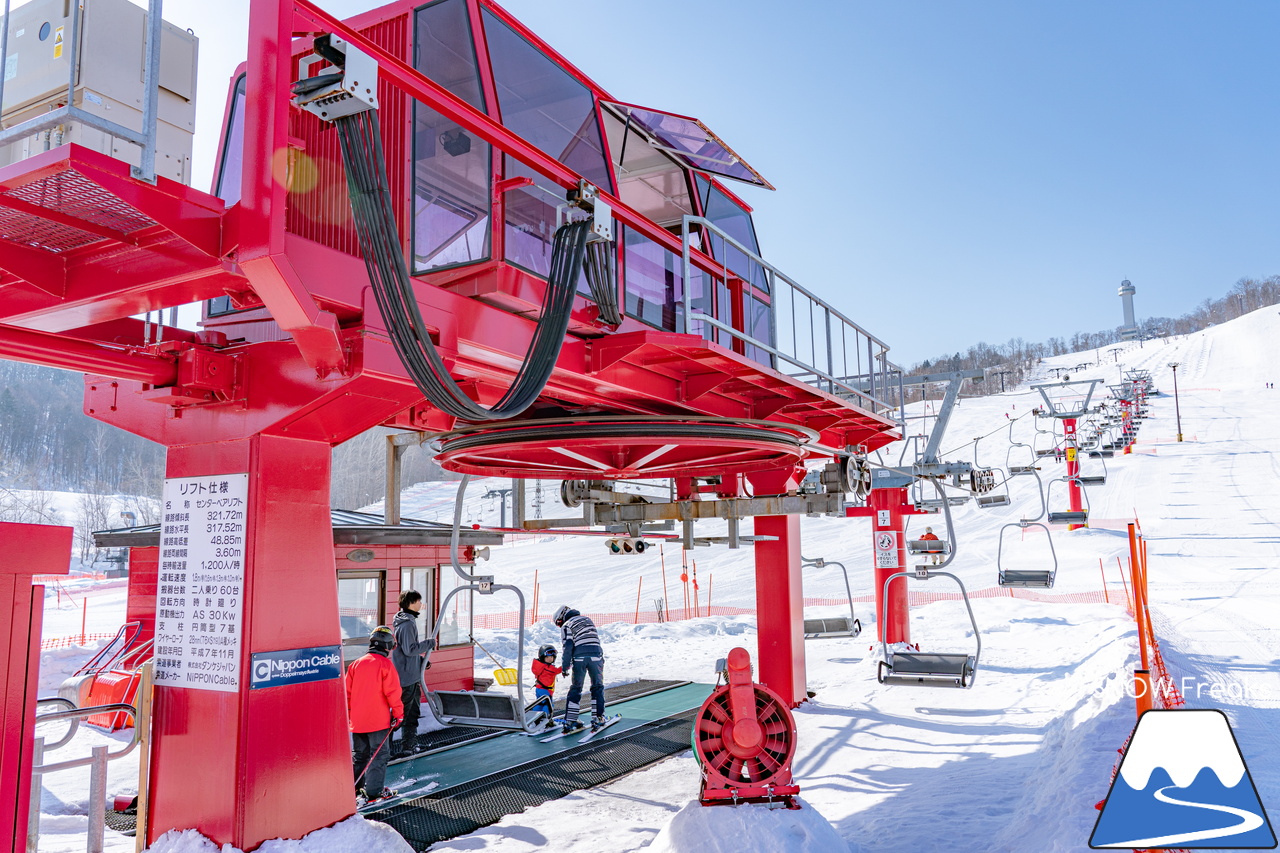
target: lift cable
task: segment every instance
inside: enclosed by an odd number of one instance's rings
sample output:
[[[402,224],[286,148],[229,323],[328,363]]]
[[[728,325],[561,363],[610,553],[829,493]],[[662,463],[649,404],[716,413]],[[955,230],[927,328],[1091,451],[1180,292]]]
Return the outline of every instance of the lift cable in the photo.
[[[509,388],[494,406],[487,408],[472,400],[452,377],[430,336],[415,296],[398,231],[386,170],[377,110],[371,109],[335,119],[358,238],[376,301],[392,341],[411,378],[430,403],[447,414],[464,421],[485,422],[504,420],[519,415],[535,402],[545,388],[564,344],[580,271],[584,269],[591,226],[589,219],[569,222],[556,229],[545,297],[526,355]],[[588,266],[591,289],[601,307],[601,319],[608,323],[616,314],[616,287],[612,288],[614,313],[608,318],[598,292],[609,292],[610,257],[606,249],[603,262],[598,259]]]

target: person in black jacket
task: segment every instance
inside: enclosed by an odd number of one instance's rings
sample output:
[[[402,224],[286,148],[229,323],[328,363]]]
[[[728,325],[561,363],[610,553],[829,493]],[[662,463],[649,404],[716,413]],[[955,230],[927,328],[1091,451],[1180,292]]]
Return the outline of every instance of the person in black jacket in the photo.
[[[598,728],[605,723],[605,708],[603,671],[604,655],[598,632],[594,622],[568,606],[562,606],[556,612],[552,621],[562,629],[563,645],[563,659],[565,670],[572,672],[571,686],[568,693],[563,732],[567,734],[582,728],[583,724],[578,719],[583,688],[586,675],[590,673],[591,683],[590,689],[595,713],[592,719],[592,729]]]
[[[392,757],[409,755],[417,751],[416,741],[422,693],[422,678],[426,653],[433,647],[432,640],[419,641],[417,619],[423,607],[422,595],[413,589],[400,594],[399,603],[400,609],[392,623],[397,644],[391,655],[401,686],[404,715],[398,748]]]

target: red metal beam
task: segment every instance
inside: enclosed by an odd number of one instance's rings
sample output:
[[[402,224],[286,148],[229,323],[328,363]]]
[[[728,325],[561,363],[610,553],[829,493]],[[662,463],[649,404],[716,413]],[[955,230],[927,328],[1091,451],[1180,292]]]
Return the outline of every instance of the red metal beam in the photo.
[[[113,349],[89,342],[59,335],[0,325],[0,358],[17,361],[163,386],[173,384],[177,378],[177,363],[171,359]]]

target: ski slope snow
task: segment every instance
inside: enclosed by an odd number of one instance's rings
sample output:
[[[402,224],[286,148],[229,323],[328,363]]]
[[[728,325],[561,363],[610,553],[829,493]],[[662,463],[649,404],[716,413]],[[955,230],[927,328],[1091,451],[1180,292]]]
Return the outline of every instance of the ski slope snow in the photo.
[[[846,564],[865,633],[859,638],[807,642],[807,683],[816,696],[796,710],[799,750],[793,767],[805,803],[833,827],[850,851],[1085,851],[1117,754],[1135,721],[1128,676],[1136,664],[1136,630],[1126,611],[1117,559],[1128,560],[1124,522],[1137,517],[1148,543],[1152,613],[1165,656],[1189,707],[1226,711],[1264,805],[1280,811],[1280,535],[1279,389],[1265,388],[1279,373],[1280,312],[1270,307],[1194,335],[1127,345],[1114,359],[1109,348],[1044,360],[1031,382],[1049,381],[1051,368],[1093,363],[1072,376],[1118,382],[1123,368],[1148,368],[1159,388],[1133,454],[1106,460],[1108,484],[1088,490],[1093,527],[1074,531],[1053,527],[1058,577],[1051,596],[974,596],[973,605],[984,645],[972,690],[917,689],[877,685],[875,627],[869,603],[873,571],[869,525],[857,519],[802,519],[804,554]],[[603,786],[553,801],[431,849],[507,853],[541,850],[640,851],[662,836],[661,850],[709,849],[682,825],[662,834],[697,795],[698,769],[687,752]],[[609,557],[599,539],[545,537],[495,549],[485,570],[530,592],[537,576],[540,620],[526,632],[527,644],[558,640],[546,617],[562,602],[591,613],[651,612],[660,596],[676,609],[683,605],[682,553],[671,545],[640,556]],[[604,624],[608,683],[645,678],[714,679],[713,662],[739,644],[755,655],[755,617],[745,614],[643,624]],[[1026,464],[1008,456],[1009,435],[1031,444],[1037,394],[1024,385],[999,395],[963,400],[951,419],[945,459],[974,458],[984,465]],[[994,587],[1001,528],[1040,511],[1033,480],[1023,477],[1010,482],[1011,506],[982,511],[968,504],[953,513],[958,549],[952,569],[974,593]],[[697,561],[699,605],[755,607],[751,549],[707,548],[687,555]],[[961,602],[944,600],[912,608],[911,637],[924,651],[971,652],[977,645]],[[1001,558],[1015,567],[1047,568],[1051,558],[1043,541],[1016,528],[1006,530]],[[806,596],[843,597],[839,569],[805,570]],[[515,630],[483,629],[476,636],[501,663],[515,663]],[[41,800],[51,819],[76,814],[84,795],[63,787]],[[415,488],[445,517],[454,493],[447,483]],[[76,850],[72,832],[52,831],[39,848],[47,853]],[[1177,443],[1171,364],[1177,361],[1183,442]],[[477,613],[514,611],[513,598],[478,600]],[[289,851],[327,853],[326,829]],[[132,841],[109,832],[108,850],[132,850]],[[912,522],[912,536],[928,524],[943,533],[940,516]],[[1062,464],[1040,460],[1045,477],[1061,477]],[[44,655],[48,668],[69,666],[61,652]],[[1060,482],[1053,491],[1055,506],[1067,498]],[[494,665],[478,650],[478,672]],[[414,516],[412,491],[405,496],[405,514]],[[810,615],[841,613],[831,604]],[[470,487],[483,493],[495,480]]]

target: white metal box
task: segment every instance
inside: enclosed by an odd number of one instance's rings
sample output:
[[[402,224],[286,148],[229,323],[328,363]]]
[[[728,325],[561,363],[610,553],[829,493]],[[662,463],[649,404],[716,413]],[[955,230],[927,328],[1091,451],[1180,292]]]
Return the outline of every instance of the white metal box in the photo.
[[[4,64],[4,87],[0,123],[5,129],[65,105],[71,74],[73,32],[80,42],[79,65],[74,82],[73,106],[131,129],[141,130],[144,88],[147,11],[128,0],[79,0],[80,27],[72,25],[77,0],[36,0],[11,11]],[[157,131],[156,174],[189,184],[194,130],[198,40],[193,34],[166,22],[162,23]],[[137,166],[141,149],[128,141],[75,121],[0,146],[0,167],[71,141]]]

